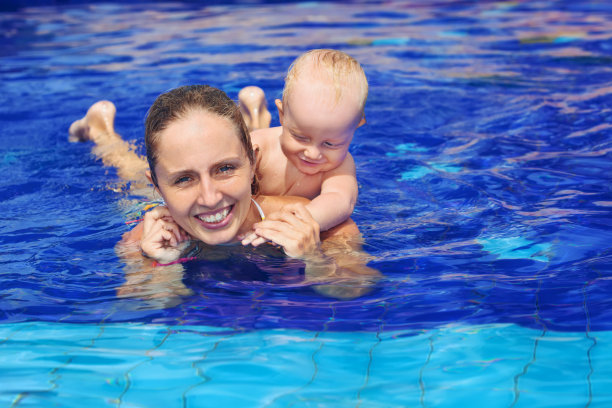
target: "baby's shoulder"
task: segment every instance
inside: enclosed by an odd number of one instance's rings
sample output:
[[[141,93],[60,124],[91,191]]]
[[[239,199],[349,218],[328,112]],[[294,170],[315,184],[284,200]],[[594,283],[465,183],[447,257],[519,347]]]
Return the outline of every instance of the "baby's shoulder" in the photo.
[[[327,179],[327,178],[339,175],[349,175],[356,176],[356,167],[355,162],[351,154],[348,152],[345,158],[337,167],[322,173],[323,179]]]
[[[263,171],[263,168],[272,167],[276,168],[284,156],[280,147],[279,139],[281,128],[277,126],[277,128],[264,129],[256,130],[251,133],[251,138],[253,147],[257,152],[257,161],[260,171]]]

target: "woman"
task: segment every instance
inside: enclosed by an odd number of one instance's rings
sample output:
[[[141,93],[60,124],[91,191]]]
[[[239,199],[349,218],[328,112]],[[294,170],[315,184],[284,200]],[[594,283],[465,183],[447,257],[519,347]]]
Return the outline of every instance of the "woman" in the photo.
[[[142,223],[125,235],[118,247],[119,253],[133,265],[136,260],[140,265],[129,270],[150,270],[159,264],[173,266],[173,271],[180,271],[174,263],[184,257],[204,257],[217,246],[239,243],[242,237],[254,230],[260,236],[281,247],[288,256],[299,258],[306,262],[306,279],[348,278],[352,280],[375,276],[377,272],[365,266],[365,257],[357,252],[359,231],[351,219],[320,236],[319,228],[304,206],[305,199],[297,197],[270,197],[257,195],[256,161],[247,128],[236,104],[218,89],[201,85],[178,87],[159,96],[150,109],[145,124],[145,140],[149,170],[144,172],[165,203],[146,214]],[[89,112],[83,122],[77,122],[70,128],[75,139],[91,138],[98,144],[94,150],[106,163],[117,166],[120,173],[129,178],[142,172],[142,167],[129,168],[138,158],[112,130],[113,110],[110,120],[105,120],[103,115],[90,114],[96,105]],[[334,296],[353,297],[362,293],[364,288],[354,288],[347,293]],[[166,282],[164,274],[154,273],[161,282]],[[106,130],[100,132],[96,120]],[[102,103],[102,110],[112,108]],[[265,213],[273,215],[265,220]]]

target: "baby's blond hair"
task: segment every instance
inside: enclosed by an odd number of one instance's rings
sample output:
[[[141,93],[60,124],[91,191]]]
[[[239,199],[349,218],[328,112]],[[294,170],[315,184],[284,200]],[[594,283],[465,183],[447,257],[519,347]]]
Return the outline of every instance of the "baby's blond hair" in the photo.
[[[357,87],[359,91],[360,103],[360,108],[362,113],[365,105],[368,93],[368,83],[363,69],[357,60],[342,51],[331,49],[314,49],[304,53],[294,60],[290,66],[286,77],[282,97],[284,102],[291,91],[294,84],[298,79],[300,74],[309,63],[315,68],[324,69],[331,77],[336,90],[336,102],[340,100],[343,88],[350,87]]]

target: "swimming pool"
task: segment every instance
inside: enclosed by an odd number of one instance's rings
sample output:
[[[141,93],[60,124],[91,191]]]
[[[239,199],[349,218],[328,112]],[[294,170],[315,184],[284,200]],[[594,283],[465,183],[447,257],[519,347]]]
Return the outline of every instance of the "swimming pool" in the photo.
[[[185,406],[190,407],[402,407],[406,406],[561,407],[600,407],[612,405],[612,313],[611,290],[612,10],[608,1],[469,2],[465,1],[284,2],[198,5],[194,3],[134,3],[33,2],[33,7],[2,5],[0,64],[1,135],[0,226],[0,399],[2,406],[123,407]],[[113,248],[126,226],[134,198],[112,169],[104,168],[90,153],[91,145],[67,143],[67,127],[98,99],[110,99],[118,106],[116,129],[142,149],[143,118],[157,94],[182,84],[207,83],[221,88],[234,98],[243,86],[255,84],[266,90],[269,104],[281,94],[283,73],[297,54],[319,46],[342,49],[362,62],[371,85],[366,110],[368,125],[358,129],[351,150],[357,162],[361,194],[354,215],[366,239],[366,248],[384,277],[366,296],[348,301],[326,298],[300,284],[300,274],[277,278],[293,261],[269,260],[270,267],[263,271],[248,259],[208,263],[190,262],[182,282],[193,292],[179,302],[116,296],[116,288],[124,282],[123,266]]]

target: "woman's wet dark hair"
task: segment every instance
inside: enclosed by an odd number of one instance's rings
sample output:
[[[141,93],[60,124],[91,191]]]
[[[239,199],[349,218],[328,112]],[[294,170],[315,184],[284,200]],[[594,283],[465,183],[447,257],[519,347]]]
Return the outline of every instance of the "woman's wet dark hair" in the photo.
[[[251,164],[255,163],[255,157],[248,129],[236,103],[229,98],[222,90],[206,85],[189,85],[176,88],[160,95],[149,109],[145,122],[145,142],[147,159],[150,168],[152,181],[157,188],[158,184],[155,171],[158,156],[159,134],[173,122],[181,118],[189,111],[199,109],[227,119],[235,127],[237,136],[241,143]],[[257,195],[259,188],[256,176],[251,186],[252,194]]]

